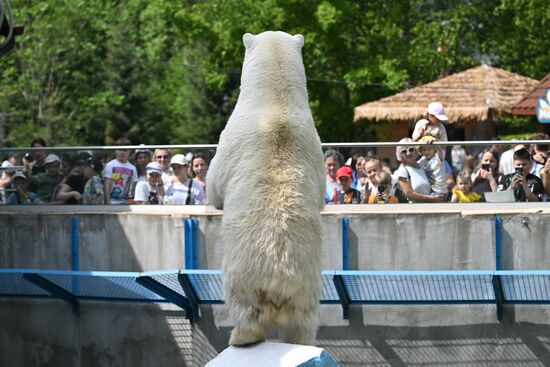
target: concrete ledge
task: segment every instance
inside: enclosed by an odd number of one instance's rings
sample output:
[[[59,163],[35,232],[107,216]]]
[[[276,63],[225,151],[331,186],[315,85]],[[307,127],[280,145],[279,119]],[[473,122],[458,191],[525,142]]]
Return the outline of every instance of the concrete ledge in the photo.
[[[415,214],[438,213],[454,213],[466,216],[471,215],[484,215],[521,213],[530,214],[535,213],[550,214],[550,202],[537,202],[535,203],[454,203],[420,204],[396,204],[374,205],[370,204],[342,205],[327,205],[321,215],[383,214]],[[94,206],[78,205],[16,205],[12,206],[0,205],[0,214],[20,213],[69,214],[102,214],[106,213],[123,214],[148,214],[171,215],[184,217],[191,216],[221,216],[223,212],[208,205],[111,205],[98,205]]]
[[[246,347],[230,347],[226,349],[215,358],[205,365],[208,367],[228,367],[226,366],[239,367],[256,366],[260,365],[263,367],[337,367],[338,364],[331,354],[320,348],[309,346],[269,342],[265,342]]]

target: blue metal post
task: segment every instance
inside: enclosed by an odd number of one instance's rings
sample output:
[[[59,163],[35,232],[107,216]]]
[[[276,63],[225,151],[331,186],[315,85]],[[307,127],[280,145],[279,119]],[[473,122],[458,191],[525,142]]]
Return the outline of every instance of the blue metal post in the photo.
[[[71,219],[71,267],[72,271],[79,271],[79,222],[78,217],[74,216]],[[71,278],[71,289],[73,298],[80,295],[80,290],[79,279],[76,275]],[[73,302],[73,314],[78,315],[79,311],[78,304]]]
[[[502,270],[501,267],[501,258],[502,242],[501,233],[502,225],[502,221],[500,217],[499,216],[495,216],[494,220],[495,226],[495,243],[496,265],[496,270]]]
[[[349,228],[349,218],[347,217],[343,217],[342,220],[342,269],[345,270],[349,270],[349,232],[348,234]]]
[[[74,272],[79,270],[79,219],[74,215],[71,219],[71,268]]]
[[[184,251],[185,261],[184,265],[185,269],[198,269],[198,220],[191,218],[184,220]]]

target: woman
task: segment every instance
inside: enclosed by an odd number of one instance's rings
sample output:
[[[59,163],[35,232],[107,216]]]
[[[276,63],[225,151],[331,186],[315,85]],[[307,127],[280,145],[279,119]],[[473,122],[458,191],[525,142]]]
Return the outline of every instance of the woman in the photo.
[[[205,196],[201,185],[194,180],[189,178],[187,173],[189,164],[186,158],[181,154],[176,154],[171,158],[170,165],[173,172],[171,183],[165,190],[164,204],[173,205],[203,205],[205,202]]]
[[[60,170],[62,171],[64,178],[58,185],[55,190],[53,196],[52,204],[79,204],[82,198],[82,195],[87,179],[84,174],[85,167],[88,165],[91,159],[91,155],[84,152],[83,153],[79,153],[76,159],[69,155],[65,155],[62,157]]]
[[[205,155],[201,153],[196,153],[193,157],[191,161],[191,177],[200,184],[206,193],[206,184],[207,164],[207,160]]]
[[[484,193],[497,191],[497,185],[499,176],[498,172],[499,162],[499,153],[495,149],[489,148],[482,152],[480,163],[480,165],[472,176],[472,184],[473,182],[472,192],[476,193],[482,197],[482,201],[484,201]]]
[[[147,165],[152,159],[152,153],[150,150],[141,148],[136,150],[134,154],[134,165],[136,166],[138,175],[138,182],[143,181],[147,180],[146,174],[147,175],[146,169]]]
[[[429,203],[442,202],[446,199],[444,195],[431,195],[431,184],[425,172],[417,162],[417,149],[413,146],[397,146],[396,151],[396,158],[401,163],[398,169],[394,172],[394,176],[398,179],[398,183],[399,187],[409,202],[422,203]],[[409,138],[403,138],[399,142],[414,142]]]
[[[334,150],[327,150],[324,155],[324,159],[326,171],[326,179],[325,202],[328,203],[332,203],[338,196],[338,191],[341,190],[337,180],[336,173],[338,169],[339,169],[343,162],[343,158],[341,154]]]

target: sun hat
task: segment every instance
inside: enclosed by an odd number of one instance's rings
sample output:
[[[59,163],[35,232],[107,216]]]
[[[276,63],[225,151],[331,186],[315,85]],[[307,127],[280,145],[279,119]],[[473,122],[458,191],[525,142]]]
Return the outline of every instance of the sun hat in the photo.
[[[52,164],[50,163],[60,162],[60,160],[58,156],[54,154],[50,154],[45,158],[44,165]]]
[[[442,104],[438,102],[433,102],[428,105],[427,112],[430,114],[434,115],[438,120],[443,121],[447,121],[448,117],[445,115],[444,108]]]
[[[146,168],[146,172],[149,173],[153,173],[155,172],[161,174],[162,172],[162,170],[160,164],[156,162],[151,162],[147,164]]]
[[[17,171],[12,177],[13,180],[17,178],[21,178],[25,180],[27,179],[27,178],[23,172],[19,171]]]
[[[171,158],[170,165],[176,164],[184,166],[189,164],[188,161],[184,155],[180,154],[176,154]]]
[[[353,172],[351,168],[347,166],[342,166],[344,167],[339,168],[336,173],[337,178],[344,177],[351,177],[353,176]]]
[[[145,153],[150,156],[148,157],[151,159],[152,159],[153,153],[151,150],[144,148],[145,144],[140,144],[140,146],[135,150],[134,155],[134,159],[136,159],[140,153]]]

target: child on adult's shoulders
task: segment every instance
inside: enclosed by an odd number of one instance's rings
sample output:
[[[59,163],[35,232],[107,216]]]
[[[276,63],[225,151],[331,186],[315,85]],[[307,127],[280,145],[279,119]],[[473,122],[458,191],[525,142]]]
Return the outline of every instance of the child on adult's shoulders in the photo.
[[[432,193],[435,195],[440,195],[444,196],[448,194],[447,180],[447,176],[444,164],[437,153],[438,147],[430,145],[422,145],[418,147],[419,154],[422,156],[418,162],[422,168],[426,173],[431,184]],[[425,144],[430,144],[438,140],[432,136],[424,136],[418,141]]]
[[[337,170],[336,174],[340,189],[335,197],[334,204],[359,204],[361,200],[361,193],[357,190],[352,188],[351,185],[353,176],[353,172],[351,168],[347,166],[343,166]]]

